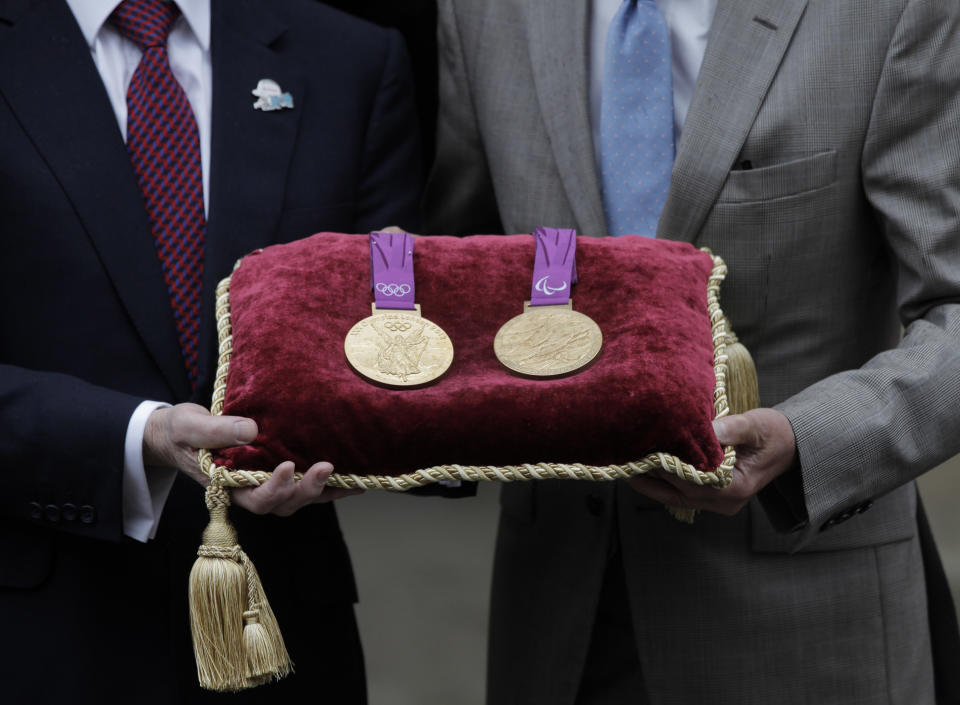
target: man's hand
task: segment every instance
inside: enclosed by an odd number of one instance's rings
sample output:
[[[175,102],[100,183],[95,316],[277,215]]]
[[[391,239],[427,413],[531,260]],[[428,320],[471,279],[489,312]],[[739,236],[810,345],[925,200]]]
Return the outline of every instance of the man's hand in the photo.
[[[235,416],[213,416],[200,405],[184,403],[172,407],[156,409],[149,417],[145,429],[143,443],[144,465],[175,468],[183,472],[205,487],[210,481],[200,470],[197,454],[199,448],[217,449],[254,442],[259,429],[253,420]],[[362,491],[338,488],[326,488],[326,482],[334,467],[326,462],[316,463],[307,470],[300,482],[294,482],[294,462],[283,462],[275,469],[270,480],[258,487],[233,489],[232,502],[256,514],[272,513],[282,516],[288,516],[307,504],[328,502],[346,496],[362,493]]]
[[[713,424],[716,435],[722,445],[736,446],[737,460],[731,485],[725,489],[702,487],[660,470],[627,480],[636,491],[669,506],[706,510],[729,516],[738,513],[762,488],[792,466],[796,455],[795,436],[788,420],[782,413],[773,409],[761,408],[715,420]]]
[[[420,237],[420,235],[411,232],[403,229],[398,226],[390,225],[373,232],[396,233],[407,233],[414,237]]]

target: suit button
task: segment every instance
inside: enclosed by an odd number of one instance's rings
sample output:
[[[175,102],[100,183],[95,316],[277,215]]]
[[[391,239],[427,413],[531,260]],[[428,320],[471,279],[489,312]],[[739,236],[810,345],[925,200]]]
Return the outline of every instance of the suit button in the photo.
[[[96,519],[96,515],[95,508],[90,505],[83,505],[79,507],[79,518],[82,523],[90,525],[95,523]]]
[[[78,510],[75,504],[70,503],[66,503],[62,505],[61,514],[62,518],[67,521],[76,521],[78,514]]]
[[[604,503],[602,498],[595,494],[589,494],[586,499],[586,506],[589,513],[594,516],[600,516],[604,510]]]
[[[48,504],[44,509],[45,518],[52,523],[59,523],[61,516],[61,511],[59,506],[54,504]]]
[[[830,518],[821,528],[822,531],[847,521],[858,513],[863,513],[858,511],[855,509],[848,509],[850,510],[845,510]]]
[[[856,514],[862,514],[870,509],[873,505],[873,501],[867,501],[857,506],[854,510]]]
[[[40,503],[36,502],[31,502],[29,506],[30,506],[30,518],[34,520],[39,520],[43,518],[43,508]]]

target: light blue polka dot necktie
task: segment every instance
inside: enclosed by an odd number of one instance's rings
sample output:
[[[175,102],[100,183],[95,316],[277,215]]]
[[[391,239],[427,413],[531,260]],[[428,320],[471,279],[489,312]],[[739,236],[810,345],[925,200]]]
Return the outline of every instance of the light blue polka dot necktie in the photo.
[[[610,235],[637,234],[654,238],[659,217],[666,199],[674,156],[674,132],[670,42],[666,23],[653,0],[624,0],[607,32],[601,110],[601,170],[604,206]]]

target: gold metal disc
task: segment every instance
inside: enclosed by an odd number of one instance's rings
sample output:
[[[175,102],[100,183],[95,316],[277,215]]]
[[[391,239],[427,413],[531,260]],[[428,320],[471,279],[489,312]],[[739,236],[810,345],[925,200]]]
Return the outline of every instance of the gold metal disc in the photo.
[[[603,338],[601,330],[591,318],[572,309],[572,302],[566,305],[531,307],[526,301],[524,312],[510,320],[500,328],[494,339],[494,350],[497,357],[504,366],[520,374],[537,377],[555,377],[577,372],[591,363],[599,353],[602,347]]]
[[[441,328],[420,315],[420,306],[416,305],[415,311],[372,308],[374,314],[354,324],[343,341],[346,358],[353,369],[368,380],[388,387],[407,388],[427,384],[439,378],[451,365],[454,353],[452,342]]]

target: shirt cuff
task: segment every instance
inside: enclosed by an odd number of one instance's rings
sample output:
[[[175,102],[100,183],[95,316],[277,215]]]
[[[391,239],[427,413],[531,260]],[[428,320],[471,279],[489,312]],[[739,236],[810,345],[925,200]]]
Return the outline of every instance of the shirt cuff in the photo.
[[[177,474],[175,469],[151,467],[149,473],[145,470],[142,447],[146,423],[150,414],[158,408],[171,406],[162,402],[144,401],[136,408],[129,421],[125,439],[122,491],[123,534],[143,543],[155,537],[162,511]]]

